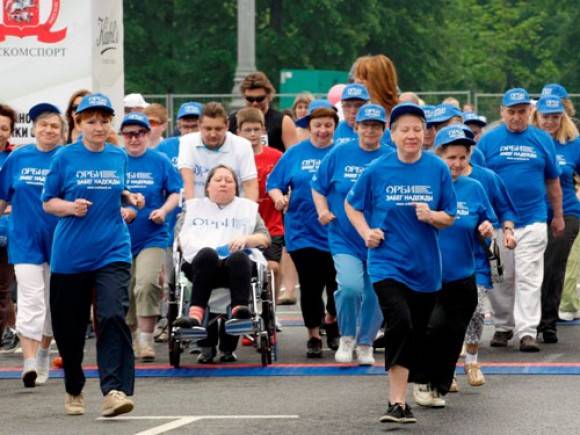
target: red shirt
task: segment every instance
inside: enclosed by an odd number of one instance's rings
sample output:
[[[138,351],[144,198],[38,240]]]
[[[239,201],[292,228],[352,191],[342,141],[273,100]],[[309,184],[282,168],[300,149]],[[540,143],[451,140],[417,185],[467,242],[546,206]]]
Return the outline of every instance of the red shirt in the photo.
[[[268,146],[264,146],[261,154],[255,154],[255,161],[258,174],[259,192],[259,213],[263,219],[272,237],[284,235],[283,218],[283,214],[274,208],[274,203],[266,191],[266,184],[267,178],[282,155],[280,151],[274,148]]]

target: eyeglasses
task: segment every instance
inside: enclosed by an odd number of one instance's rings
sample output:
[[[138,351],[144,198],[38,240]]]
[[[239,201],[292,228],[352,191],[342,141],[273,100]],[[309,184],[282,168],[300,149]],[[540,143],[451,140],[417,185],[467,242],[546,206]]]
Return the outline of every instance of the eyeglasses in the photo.
[[[253,102],[259,103],[263,102],[267,97],[267,95],[263,95],[259,96],[244,96],[245,99],[250,103],[255,103]]]
[[[122,132],[121,131],[121,135],[127,140],[134,139],[132,138],[140,139],[144,137],[147,133],[147,131],[145,130],[138,130],[140,131]]]

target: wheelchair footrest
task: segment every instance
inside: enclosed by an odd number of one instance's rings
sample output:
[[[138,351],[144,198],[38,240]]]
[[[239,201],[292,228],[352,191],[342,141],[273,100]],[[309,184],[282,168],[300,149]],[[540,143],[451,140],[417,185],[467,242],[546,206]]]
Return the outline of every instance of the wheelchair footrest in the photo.
[[[207,338],[207,331],[205,328],[197,326],[199,327],[187,328],[179,328],[179,327],[175,329],[175,338],[179,340],[184,340],[197,341],[202,340]]]
[[[256,328],[256,322],[252,319],[232,319],[225,322],[225,332],[230,335],[243,335],[250,334],[254,332]]]

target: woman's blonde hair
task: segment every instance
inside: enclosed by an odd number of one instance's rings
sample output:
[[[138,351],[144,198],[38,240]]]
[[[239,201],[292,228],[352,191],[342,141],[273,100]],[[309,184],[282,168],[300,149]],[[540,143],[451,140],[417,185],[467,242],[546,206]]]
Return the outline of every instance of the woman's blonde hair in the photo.
[[[574,123],[570,117],[565,111],[561,113],[562,116],[559,128],[558,129],[553,136],[556,141],[562,144],[569,142],[575,139],[579,136],[578,130]],[[531,118],[531,122],[534,126],[539,127],[539,112],[536,110],[534,110]]]
[[[354,66],[354,77],[364,83],[369,92],[372,102],[383,106],[389,113],[395,105],[398,104],[398,78],[395,66],[391,60],[385,55],[376,55],[374,56],[364,56],[357,59]]]

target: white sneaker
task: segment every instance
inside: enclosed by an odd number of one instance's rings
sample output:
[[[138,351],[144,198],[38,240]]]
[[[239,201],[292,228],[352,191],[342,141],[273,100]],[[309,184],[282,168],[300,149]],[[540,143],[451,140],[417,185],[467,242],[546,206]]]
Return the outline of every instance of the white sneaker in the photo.
[[[415,384],[413,388],[413,396],[415,403],[421,406],[428,407],[444,407],[446,404],[444,399],[442,399],[437,391],[432,390],[428,384]]]
[[[41,357],[37,355],[36,365],[37,363],[37,372],[36,385],[45,385],[49,377],[50,355],[47,353],[46,357]]]
[[[341,336],[339,342],[339,347],[335,354],[335,358],[336,362],[343,363],[351,363],[353,360],[353,353],[355,345],[355,338],[351,336]]]
[[[566,321],[573,321],[576,313],[570,312],[559,311],[558,316],[561,320]]]
[[[373,354],[373,347],[368,345],[357,345],[356,348],[357,360],[359,365],[364,366],[370,366],[374,365],[375,361]]]

